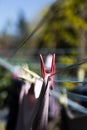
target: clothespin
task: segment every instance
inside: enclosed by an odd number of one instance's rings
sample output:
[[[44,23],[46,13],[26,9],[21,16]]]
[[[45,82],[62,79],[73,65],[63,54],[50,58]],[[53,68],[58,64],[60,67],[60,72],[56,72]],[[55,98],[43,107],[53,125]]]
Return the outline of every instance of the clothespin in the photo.
[[[23,79],[31,83],[34,83],[36,78],[42,80],[40,76],[34,72],[30,70],[29,70],[28,66],[24,65],[22,67],[21,65],[19,72],[18,77]]]
[[[52,61],[51,68],[49,72],[46,72],[46,71],[43,59],[42,55],[40,53],[40,58],[41,66],[41,70],[43,79],[45,79],[47,76],[50,77],[50,88],[53,89],[54,84],[54,80],[55,66],[55,54],[52,55]]]
[[[37,78],[41,78],[39,75],[32,71],[23,67],[23,70],[30,74],[31,76]]]

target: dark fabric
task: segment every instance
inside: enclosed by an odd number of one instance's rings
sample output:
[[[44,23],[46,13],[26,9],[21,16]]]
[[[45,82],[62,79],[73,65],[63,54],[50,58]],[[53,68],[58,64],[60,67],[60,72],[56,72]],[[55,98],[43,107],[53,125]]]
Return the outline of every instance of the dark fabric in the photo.
[[[15,130],[16,123],[17,119],[18,111],[19,101],[19,97],[21,88],[24,83],[22,80],[18,79],[12,79],[12,83],[10,88],[11,90],[9,94],[8,92],[8,97],[7,98],[9,113],[8,114],[6,126],[6,130]]]
[[[55,119],[58,115],[60,110],[59,106],[58,99],[51,95],[49,97],[49,107],[48,116],[48,120],[49,122]]]
[[[61,130],[87,130],[87,115],[79,115],[78,117],[70,118],[70,117],[67,113],[67,112],[64,106],[62,106],[61,111],[61,125],[60,126]]]

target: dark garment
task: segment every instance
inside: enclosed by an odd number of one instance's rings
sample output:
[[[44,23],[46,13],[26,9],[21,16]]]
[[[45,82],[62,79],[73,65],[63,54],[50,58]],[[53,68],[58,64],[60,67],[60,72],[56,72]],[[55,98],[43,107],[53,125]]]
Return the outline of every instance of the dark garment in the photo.
[[[87,130],[87,115],[86,114],[82,116],[81,114],[81,116],[79,115],[78,117],[70,118],[70,117],[67,112],[64,106],[62,106],[61,109],[61,122],[60,129],[63,130]]]
[[[8,107],[9,111],[7,119],[6,130],[15,130],[15,128],[17,120],[18,111],[19,101],[19,97],[21,88],[24,82],[21,80],[17,79],[13,79],[12,82],[11,86],[11,90],[9,94],[8,92],[8,98],[7,96],[8,103]]]
[[[48,113],[49,111],[48,116],[48,120],[49,122],[56,118],[58,116],[60,108],[59,110],[59,106],[58,99],[51,95],[49,97],[49,109]]]

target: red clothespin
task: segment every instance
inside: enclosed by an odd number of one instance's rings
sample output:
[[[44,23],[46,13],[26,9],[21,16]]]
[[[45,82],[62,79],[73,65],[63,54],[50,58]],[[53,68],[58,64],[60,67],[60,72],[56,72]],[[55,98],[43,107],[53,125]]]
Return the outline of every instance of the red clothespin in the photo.
[[[40,58],[41,66],[41,70],[43,79],[45,79],[45,78],[49,73],[50,81],[50,88],[53,89],[54,85],[54,81],[55,67],[55,54],[52,55],[52,61],[51,68],[49,72],[46,72],[44,63],[42,55],[40,53]]]

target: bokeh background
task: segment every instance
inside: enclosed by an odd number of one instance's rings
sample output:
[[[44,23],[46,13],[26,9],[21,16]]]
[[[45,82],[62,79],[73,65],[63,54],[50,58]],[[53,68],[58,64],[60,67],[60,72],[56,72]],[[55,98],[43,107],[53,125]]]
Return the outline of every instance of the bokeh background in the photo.
[[[34,1],[27,0],[23,1],[19,0],[0,0],[0,130],[4,130],[5,123],[6,121],[7,107],[3,100],[5,100],[7,95],[6,91],[8,91],[10,83],[11,83],[11,74],[9,70],[6,66],[5,63],[14,66],[18,66],[24,64],[28,64],[29,68],[41,75],[41,71],[39,57],[39,56],[41,52],[44,58],[45,59],[47,55],[51,53],[51,54],[55,53],[56,55],[56,73],[57,79],[64,80],[75,80],[82,81],[86,80],[87,76],[87,64],[85,63],[81,65],[74,67],[71,69],[66,68],[66,71],[64,71],[64,68],[70,65],[79,63],[85,59],[86,62],[87,52],[87,1],[85,0],[42,0],[44,1],[38,0],[32,0]],[[83,84],[78,84],[71,82],[60,82],[62,83],[57,83],[58,86],[62,86],[71,89]]]

